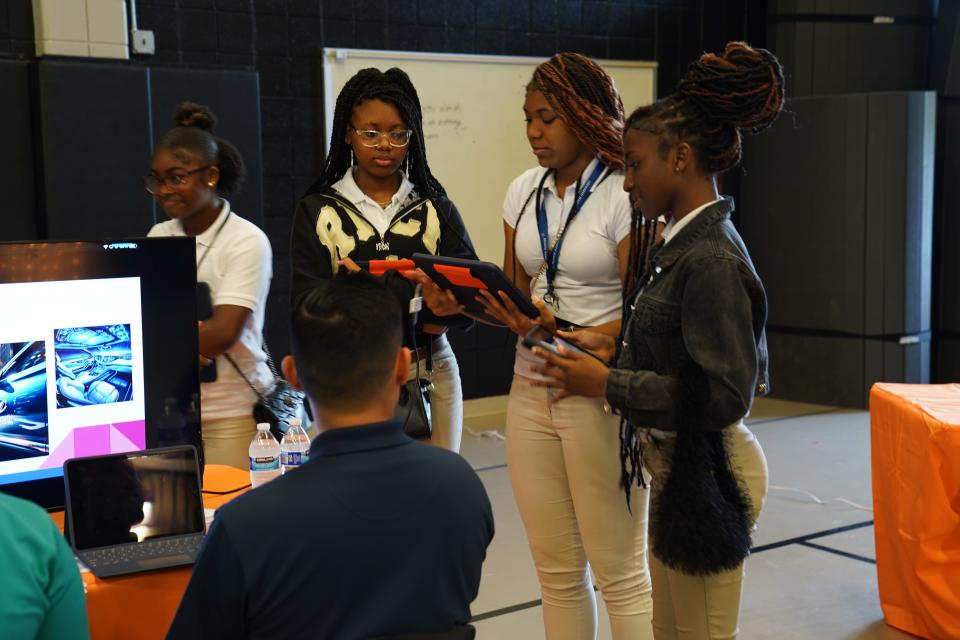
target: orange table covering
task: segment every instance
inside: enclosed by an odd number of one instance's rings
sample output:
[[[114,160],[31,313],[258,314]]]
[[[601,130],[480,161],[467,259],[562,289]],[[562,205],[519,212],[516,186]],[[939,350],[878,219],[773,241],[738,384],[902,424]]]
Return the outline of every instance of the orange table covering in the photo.
[[[101,579],[88,572],[82,574],[87,594],[87,608],[92,639],[115,640],[148,640],[152,638],[164,639],[191,575],[191,567],[175,568]],[[204,465],[204,491],[227,492],[250,483],[248,472],[222,465]],[[216,508],[243,492],[226,495],[204,494],[204,507]],[[64,516],[61,512],[50,514],[62,529]]]
[[[927,638],[960,639],[960,385],[918,385],[877,383],[870,392],[872,478],[877,568],[880,603],[887,623],[904,631]]]

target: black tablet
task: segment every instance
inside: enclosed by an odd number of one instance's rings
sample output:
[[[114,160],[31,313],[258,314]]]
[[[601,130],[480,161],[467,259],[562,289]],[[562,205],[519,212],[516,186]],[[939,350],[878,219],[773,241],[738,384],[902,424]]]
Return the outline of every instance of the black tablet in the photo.
[[[498,292],[504,291],[521,311],[533,320],[541,315],[528,296],[524,295],[498,266],[492,263],[475,260],[430,255],[416,253],[412,258],[417,267],[424,271],[437,285],[452,292],[458,302],[465,307],[467,313],[491,323],[502,324],[499,320],[487,314],[482,304],[476,300],[480,290],[486,290],[496,297]]]

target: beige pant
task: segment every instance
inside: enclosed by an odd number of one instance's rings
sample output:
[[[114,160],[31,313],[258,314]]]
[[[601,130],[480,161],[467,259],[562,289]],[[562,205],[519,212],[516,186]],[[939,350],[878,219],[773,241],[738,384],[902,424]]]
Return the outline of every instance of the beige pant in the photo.
[[[205,460],[206,463],[232,466],[244,470],[249,469],[249,446],[256,432],[256,425],[251,409],[250,415],[207,420],[203,420],[201,428]]]
[[[462,391],[458,363],[446,336],[440,336],[434,341],[433,370],[428,372],[424,361],[420,361],[420,377],[430,379],[433,385],[430,391],[431,426],[432,437],[422,442],[459,453],[462,435],[463,417],[463,408]],[[410,367],[408,380],[412,380],[417,374],[415,361]]]
[[[550,400],[557,392],[534,386],[523,376],[514,376],[507,409],[507,463],[515,498],[522,517],[541,586],[547,640],[593,640],[597,633],[597,611],[588,562],[604,599],[614,640],[646,640],[652,638],[650,581],[645,560],[647,492],[635,487],[631,498],[632,514],[627,510],[626,497],[620,486],[618,417],[604,414],[602,400],[579,397],[568,397],[551,406]]]
[[[656,640],[723,640],[736,638],[743,577],[744,565],[732,570],[705,577],[687,575],[668,568],[650,554],[649,558],[653,589],[653,625]],[[758,518],[767,490],[767,469],[765,457],[758,441],[742,422],[726,429],[725,437],[734,472],[746,487],[752,504],[754,521]],[[651,500],[657,495],[668,471],[675,440],[668,438],[651,438],[644,450],[644,465],[652,476],[651,487]]]

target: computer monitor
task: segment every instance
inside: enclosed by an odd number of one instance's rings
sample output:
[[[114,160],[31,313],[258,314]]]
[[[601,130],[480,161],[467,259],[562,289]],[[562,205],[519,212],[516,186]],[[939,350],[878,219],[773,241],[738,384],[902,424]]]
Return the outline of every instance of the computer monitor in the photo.
[[[193,238],[140,238],[125,240],[0,243],[0,428],[0,491],[30,499],[49,509],[64,505],[62,462],[69,458],[139,450],[177,444],[192,444],[201,450],[198,369],[195,245]]]

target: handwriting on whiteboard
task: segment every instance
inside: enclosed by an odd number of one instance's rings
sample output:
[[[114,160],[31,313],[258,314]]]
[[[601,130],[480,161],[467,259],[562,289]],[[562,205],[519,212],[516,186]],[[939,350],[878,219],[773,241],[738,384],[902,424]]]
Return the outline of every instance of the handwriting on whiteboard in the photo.
[[[437,104],[428,104],[423,106],[424,130],[425,140],[435,140],[443,137],[460,136],[467,128],[462,119],[462,108],[460,103],[441,103]]]

